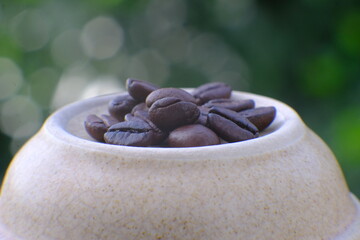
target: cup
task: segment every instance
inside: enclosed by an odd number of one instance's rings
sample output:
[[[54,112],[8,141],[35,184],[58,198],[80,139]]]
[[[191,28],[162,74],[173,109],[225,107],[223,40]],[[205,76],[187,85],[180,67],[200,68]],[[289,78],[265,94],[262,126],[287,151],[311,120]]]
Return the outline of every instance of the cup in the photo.
[[[258,138],[247,141],[210,146],[183,148],[137,147],[118,146],[96,142],[89,137],[83,127],[84,118],[91,113],[99,114],[106,113],[107,103],[114,95],[101,96],[77,102],[62,108],[49,117],[39,132],[28,141],[16,155],[12,161],[2,185],[0,199],[0,240],[73,240],[94,239],[128,240],[132,239],[231,240],[271,239],[282,240],[309,239],[360,240],[360,204],[358,199],[350,193],[336,158],[324,142],[309,129],[294,110],[282,102],[266,97],[248,93],[233,91],[233,99],[253,99],[257,106],[276,106],[277,112],[275,120]]]

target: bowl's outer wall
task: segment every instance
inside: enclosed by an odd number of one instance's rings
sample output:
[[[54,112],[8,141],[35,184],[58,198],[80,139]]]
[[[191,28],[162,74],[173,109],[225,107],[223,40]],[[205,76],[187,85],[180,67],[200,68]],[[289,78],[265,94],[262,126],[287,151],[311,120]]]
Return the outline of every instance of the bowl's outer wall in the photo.
[[[173,160],[171,155],[166,159],[159,160],[142,155],[140,159],[132,155],[105,152],[100,148],[87,148],[58,139],[44,128],[25,145],[12,162],[3,185],[0,201],[0,220],[4,228],[19,239],[31,240],[106,239],[116,240],[145,239],[217,240],[254,239],[336,239],[344,239],[340,236],[356,218],[356,209],[336,159],[326,145],[310,130],[300,123],[293,141],[261,153],[243,156],[236,154],[231,156],[219,152],[217,157],[201,154],[197,160],[179,159]]]

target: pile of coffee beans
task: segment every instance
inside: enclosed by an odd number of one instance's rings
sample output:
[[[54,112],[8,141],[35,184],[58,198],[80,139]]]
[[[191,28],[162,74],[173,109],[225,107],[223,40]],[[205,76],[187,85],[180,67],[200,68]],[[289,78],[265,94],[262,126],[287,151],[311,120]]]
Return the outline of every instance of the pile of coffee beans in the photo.
[[[273,106],[255,108],[255,103],[252,99],[240,100],[230,99],[232,91],[231,87],[225,83],[217,82],[205,84],[195,89],[190,93],[180,88],[161,88],[146,81],[131,79],[127,79],[126,86],[128,93],[116,96],[108,104],[108,113],[98,116],[93,114],[88,116],[85,121],[85,128],[88,134],[97,141],[112,144],[129,146],[190,147],[213,145],[228,142],[235,142],[247,140],[259,137],[259,132],[268,127],[275,118],[276,110]]]

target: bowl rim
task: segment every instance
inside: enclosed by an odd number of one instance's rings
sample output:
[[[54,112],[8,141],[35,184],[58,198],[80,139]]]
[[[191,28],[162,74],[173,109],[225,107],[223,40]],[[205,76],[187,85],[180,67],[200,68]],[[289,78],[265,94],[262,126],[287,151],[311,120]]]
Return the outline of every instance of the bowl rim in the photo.
[[[113,155],[125,154],[127,158],[146,159],[154,157],[158,159],[181,159],[194,160],[206,157],[208,159],[230,158],[239,156],[240,155],[245,157],[258,155],[273,151],[276,149],[283,148],[295,142],[304,134],[306,127],[304,123],[295,110],[286,104],[282,102],[269,97],[251,93],[239,91],[233,91],[231,98],[246,99],[254,99],[256,106],[275,106],[277,112],[275,119],[269,128],[277,122],[275,129],[270,133],[260,137],[246,141],[199,147],[174,148],[158,147],[139,147],[112,145],[93,141],[79,137],[69,131],[68,126],[70,120],[80,113],[87,111],[93,108],[107,104],[107,102],[119,93],[103,95],[73,102],[59,109],[48,117],[39,132],[44,132],[57,140],[67,144],[91,151],[100,152]],[[185,89],[190,92],[193,89]],[[262,104],[258,105],[259,101]],[[83,128],[83,121],[81,125]]]

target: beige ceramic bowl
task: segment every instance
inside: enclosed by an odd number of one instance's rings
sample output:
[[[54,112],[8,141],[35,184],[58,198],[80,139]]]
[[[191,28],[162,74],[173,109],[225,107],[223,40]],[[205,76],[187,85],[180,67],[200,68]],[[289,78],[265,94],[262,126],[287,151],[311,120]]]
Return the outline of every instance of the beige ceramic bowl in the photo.
[[[106,113],[107,103],[113,96],[104,96],[81,101],[62,108],[50,117],[39,132],[18,153],[9,168],[1,190],[0,205],[0,240],[106,240],[160,239],[165,240],[248,240],[252,239],[299,240],[360,240],[360,205],[358,199],[350,193],[336,159],[322,140],[306,127],[295,111],[288,106],[273,99],[247,93],[235,92],[233,98],[255,99],[257,106],[275,106],[278,112],[275,120],[260,138],[242,142],[195,148],[148,148],[115,146],[92,141],[84,131],[83,121],[88,113]]]

